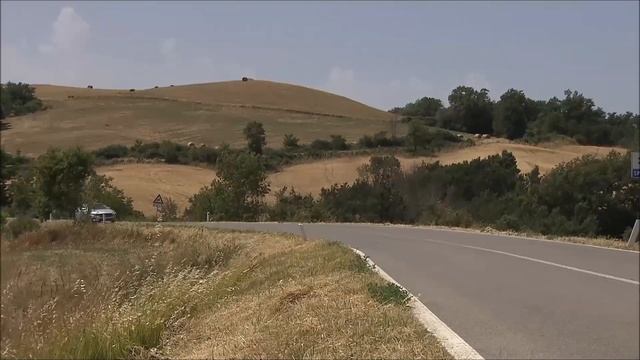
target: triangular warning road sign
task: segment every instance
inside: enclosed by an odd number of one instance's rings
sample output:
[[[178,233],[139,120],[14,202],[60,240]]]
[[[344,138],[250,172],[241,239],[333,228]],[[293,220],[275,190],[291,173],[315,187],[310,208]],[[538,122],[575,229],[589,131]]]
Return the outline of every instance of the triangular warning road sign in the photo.
[[[163,205],[163,201],[160,194],[159,193],[153,202],[154,205]]]

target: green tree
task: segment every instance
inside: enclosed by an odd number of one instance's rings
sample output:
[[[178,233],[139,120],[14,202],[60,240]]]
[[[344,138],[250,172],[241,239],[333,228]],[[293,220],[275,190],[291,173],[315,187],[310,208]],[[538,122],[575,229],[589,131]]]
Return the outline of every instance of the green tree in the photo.
[[[254,121],[246,125],[243,131],[248,143],[248,149],[255,154],[261,155],[263,151],[263,148],[266,144],[265,130],[264,129],[262,123]]]
[[[115,211],[119,219],[135,219],[144,217],[142,213],[134,209],[132,199],[126,196],[123,191],[112,184],[112,178],[106,176],[93,174],[89,176],[84,187],[84,191],[82,199],[84,203],[91,207],[98,203],[104,204]]]
[[[292,134],[285,134],[283,140],[283,145],[285,149],[294,149],[299,147],[299,139]]]
[[[28,84],[24,83],[18,83],[8,82],[5,84],[0,86],[0,103],[2,116],[21,115],[34,112],[42,109],[44,104],[35,95],[35,89]]]
[[[500,98],[500,100],[496,103],[493,121],[493,129],[496,135],[512,139],[521,138],[525,133],[528,120],[528,100],[523,91],[512,89],[508,89]]]
[[[430,139],[430,134],[428,128],[421,122],[417,120],[410,121],[408,132],[406,137],[407,141],[407,145],[414,153],[418,151],[419,148],[425,148],[429,145]]]
[[[57,212],[64,216],[73,216],[76,208],[81,204],[85,181],[93,172],[93,155],[76,148],[68,150],[51,149],[37,159],[34,170],[36,191],[39,195],[37,207],[39,216],[45,217],[51,212]]]
[[[424,97],[419,99],[414,102],[406,104],[403,108],[395,108],[389,111],[395,113],[399,113],[403,115],[410,116],[417,116],[430,117],[434,116],[439,110],[443,108],[442,100],[430,97]]]
[[[256,220],[263,206],[264,196],[270,191],[264,166],[261,162],[259,157],[250,153],[236,153],[224,152],[218,160],[217,169],[217,178],[208,186],[202,189],[189,200],[190,205],[186,212],[188,218],[200,220],[204,220],[208,211],[214,220],[241,220],[245,221]]]
[[[397,186],[403,175],[400,162],[394,155],[388,156],[371,156],[369,163],[362,166],[358,169],[359,175],[361,180],[371,185],[373,189],[374,195],[378,200],[376,208],[378,215],[378,221],[395,221],[403,219],[405,208],[403,198]]]
[[[455,130],[476,133],[492,133],[493,104],[489,96],[489,91],[483,88],[479,91],[467,86],[459,86],[452,91],[448,98],[450,106],[445,112],[440,112],[440,116],[438,116],[438,122],[440,126]]]
[[[33,172],[29,169],[17,175],[10,185],[9,189],[11,200],[11,205],[10,212],[16,216],[36,216],[36,210],[35,206],[39,201],[39,195],[36,191],[34,184]]]

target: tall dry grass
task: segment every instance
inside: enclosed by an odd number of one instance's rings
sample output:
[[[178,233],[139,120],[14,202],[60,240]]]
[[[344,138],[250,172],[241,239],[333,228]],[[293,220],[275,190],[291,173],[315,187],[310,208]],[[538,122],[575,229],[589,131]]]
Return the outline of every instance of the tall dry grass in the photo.
[[[191,358],[214,357],[412,357],[442,358],[448,356],[434,338],[412,318],[409,310],[401,305],[385,304],[375,300],[367,289],[373,284],[384,283],[357,256],[340,244],[321,242],[304,242],[292,236],[217,231],[194,228],[117,225],[113,226],[91,225],[53,224],[10,241],[2,240],[1,258],[2,282],[0,355],[4,358],[148,358],[167,357]]]

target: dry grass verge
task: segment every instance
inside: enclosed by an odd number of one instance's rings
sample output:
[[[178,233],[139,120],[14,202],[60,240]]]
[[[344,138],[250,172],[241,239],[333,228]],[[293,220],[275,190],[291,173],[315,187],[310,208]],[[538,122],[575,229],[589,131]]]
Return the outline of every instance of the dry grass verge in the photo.
[[[342,245],[325,242],[304,242],[292,236],[222,231],[197,228],[159,227],[126,224],[110,226],[74,226],[70,224],[51,224],[12,241],[2,240],[1,357],[6,358],[141,358],[164,357],[187,358],[217,357],[254,358],[345,358],[450,358],[434,337],[414,319],[406,306],[371,291],[386,284],[358,256]]]

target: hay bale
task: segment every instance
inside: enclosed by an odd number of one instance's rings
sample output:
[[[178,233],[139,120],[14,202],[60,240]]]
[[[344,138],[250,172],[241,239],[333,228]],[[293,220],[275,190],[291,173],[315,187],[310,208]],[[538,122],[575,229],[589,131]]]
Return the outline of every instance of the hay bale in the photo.
[[[245,82],[249,80],[247,77],[242,77],[242,81]]]
[[[129,92],[135,92],[135,89],[129,89]]]
[[[189,147],[195,147],[195,143],[193,142],[188,142],[187,145]]]
[[[87,88],[89,89],[93,89],[93,85],[88,85]]]
[[[481,134],[476,134],[478,133],[474,134],[474,137],[479,139],[480,137],[481,139]]]

